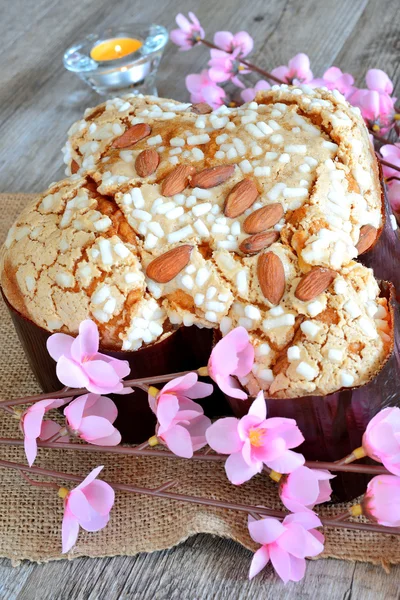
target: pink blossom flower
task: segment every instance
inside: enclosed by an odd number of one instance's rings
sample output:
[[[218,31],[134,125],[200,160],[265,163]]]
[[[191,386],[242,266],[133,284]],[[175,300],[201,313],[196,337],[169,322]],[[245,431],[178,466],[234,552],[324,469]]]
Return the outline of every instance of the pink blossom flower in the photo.
[[[400,181],[393,181],[388,184],[388,188],[387,192],[389,201],[393,211],[398,214],[400,213]]]
[[[54,436],[62,429],[59,424],[51,420],[43,420],[45,413],[54,408],[58,408],[66,403],[66,400],[60,399],[49,399],[38,401],[25,410],[21,417],[20,426],[24,435],[24,447],[29,466],[33,464],[37,455],[37,439],[44,441],[48,440]],[[57,441],[68,441],[67,437],[63,436]]]
[[[388,144],[384,145],[380,148],[380,152],[385,161],[389,162],[400,168],[400,144]],[[393,176],[400,177],[400,171],[384,165],[382,165],[383,173],[386,179]]]
[[[255,85],[253,88],[248,88],[244,90],[241,92],[241,96],[245,103],[246,102],[251,102],[255,98],[258,91],[271,89],[270,88],[270,84],[266,81],[262,80],[259,80]]]
[[[343,73],[338,67],[332,66],[323,74],[322,78],[317,78],[308,83],[313,87],[326,87],[330,90],[336,89],[340,92],[347,98],[355,91],[354,85],[354,79],[352,75],[348,73]]]
[[[393,85],[386,73],[379,69],[372,69],[367,72],[366,79],[367,89],[361,89],[357,90],[348,98],[352,105],[359,107],[363,117],[371,126],[376,125],[378,129],[382,128],[384,129],[391,125],[395,111],[394,106],[396,98],[390,96],[393,90]]]
[[[389,407],[382,410],[370,420],[363,436],[362,445],[365,452],[368,456],[381,463],[390,471],[396,475],[400,475],[400,409],[397,407]]]
[[[304,463],[304,456],[289,450],[303,442],[304,438],[293,419],[281,418],[277,417],[266,419],[266,405],[262,390],[252,404],[247,415],[240,419],[229,417],[220,419],[213,423],[206,433],[207,442],[216,452],[230,455],[225,464],[225,469],[229,480],[235,485],[239,485],[262,471],[264,464],[276,471],[282,473],[290,473],[296,469]]]
[[[400,527],[400,478],[392,475],[378,475],[371,480],[368,484],[366,493],[362,501],[363,514],[382,525],[392,527]]]
[[[314,78],[311,70],[309,57],[305,53],[300,53],[289,60],[288,66],[280,66],[272,70],[271,73],[276,77],[289,84],[293,84],[308,83]]]
[[[119,432],[113,425],[118,413],[116,405],[110,398],[91,393],[79,397],[75,399],[64,409],[64,413],[67,423],[73,434],[92,444],[107,446],[113,446],[118,445],[121,441],[121,436]]]
[[[60,489],[59,494],[64,500],[64,515],[62,525],[62,552],[66,553],[72,548],[77,539],[79,531],[79,526],[85,530],[91,532],[99,531],[105,527],[109,520],[109,513],[114,503],[115,495],[113,488],[107,483],[96,478],[104,466],[99,466],[90,472],[88,476],[75,488],[69,491],[64,488]]]
[[[326,470],[310,469],[304,466],[300,466],[282,479],[280,484],[279,493],[281,500],[288,510],[295,512],[301,512],[313,509],[316,504],[319,504],[330,500],[332,491],[329,480],[336,477]]]
[[[72,388],[85,388],[91,392],[100,394],[113,393],[124,394],[133,392],[131,388],[124,388],[121,379],[131,373],[128,361],[115,359],[98,352],[99,344],[99,334],[96,324],[90,320],[84,320],[79,327],[79,334],[76,338],[62,333],[53,334],[47,341],[47,348],[50,355],[57,363],[56,371],[58,379],[65,385]]]
[[[223,50],[230,53],[234,52],[237,49],[239,49],[239,54],[242,58],[246,56],[252,51],[254,43],[253,39],[246,31],[241,31],[234,35],[230,32],[226,31],[220,31],[215,33],[214,38],[214,44],[219,47]]]
[[[209,418],[205,416],[202,407],[191,399],[202,398],[211,395],[214,386],[206,383],[198,382],[198,377],[196,373],[190,373],[184,376],[176,378],[166,384],[161,391],[155,397],[149,392],[149,403],[152,410],[155,414],[158,422],[156,430],[156,434],[174,454],[186,458],[191,458],[194,451],[203,447],[206,443],[205,433],[211,422]]]
[[[189,50],[194,46],[199,43],[200,39],[204,37],[204,31],[199,21],[193,12],[188,12],[189,20],[183,14],[179,13],[176,17],[176,22],[179,28],[171,31],[170,34],[171,41],[177,45],[181,51]]]
[[[210,77],[207,69],[205,69],[199,74],[191,74],[186,77],[186,86],[191,95],[191,101],[194,103],[206,102],[213,108],[217,108],[222,105],[226,95],[224,90],[213,81]]]
[[[299,513],[288,515],[281,523],[277,518],[266,517],[257,521],[249,515],[248,526],[250,535],[254,541],[262,545],[254,554],[250,568],[249,579],[251,579],[261,571],[270,560],[277,574],[284,582],[301,580],[305,573],[306,563],[305,558],[317,556],[323,551],[324,536],[314,528],[322,526],[320,519],[312,512]]]
[[[240,64],[237,58],[240,53],[240,49],[238,48],[229,54],[224,51],[213,49],[210,51],[211,59],[208,63],[210,67],[209,72],[209,76],[211,80],[217,83],[228,81],[232,81],[237,86],[243,88],[244,84],[237,78],[239,73],[245,74],[249,72],[249,69]]]
[[[230,332],[218,342],[212,350],[208,364],[209,375],[217,384],[224,393],[232,397],[244,400],[248,395],[241,389],[238,382],[234,377],[244,377],[250,372],[254,363],[254,348],[251,344],[247,330],[243,327],[237,327]]]

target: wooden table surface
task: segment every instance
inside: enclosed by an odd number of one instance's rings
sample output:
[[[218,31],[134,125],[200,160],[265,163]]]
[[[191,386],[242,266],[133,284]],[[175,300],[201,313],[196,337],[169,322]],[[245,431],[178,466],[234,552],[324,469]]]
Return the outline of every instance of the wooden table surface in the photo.
[[[100,101],[78,78],[62,69],[62,55],[65,48],[92,30],[130,21],[161,23],[170,29],[174,26],[174,17],[180,11],[195,10],[210,39],[216,30],[248,30],[256,40],[252,60],[267,69],[287,62],[290,57],[301,51],[309,53],[314,73],[319,74],[333,64],[352,73],[360,86],[366,70],[373,67],[383,68],[396,83],[400,80],[400,0],[213,0],[113,0],[0,0],[1,19],[0,28],[2,45],[0,63],[0,178],[2,192],[39,192],[51,181],[62,178],[64,170],[60,153],[69,125],[81,115],[86,107],[95,105]],[[251,582],[247,581],[250,553],[234,542],[198,535],[176,548],[147,555],[101,559],[79,559],[39,565],[25,563],[14,569],[7,560],[0,561],[0,600],[79,600],[149,599],[156,600],[290,599],[368,600],[400,598],[399,587],[400,567],[394,567],[388,576],[380,566],[332,560],[309,561],[306,577],[301,583],[283,585],[269,569]],[[197,48],[188,53],[179,52],[172,44],[167,48],[158,79],[159,95],[187,101],[188,97],[184,84],[184,76],[190,72],[197,72],[207,64],[206,48]]]

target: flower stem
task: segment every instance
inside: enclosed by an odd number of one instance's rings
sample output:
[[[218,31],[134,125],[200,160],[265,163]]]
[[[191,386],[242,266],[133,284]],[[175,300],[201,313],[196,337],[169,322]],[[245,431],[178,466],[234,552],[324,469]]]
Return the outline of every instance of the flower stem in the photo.
[[[276,82],[281,84],[285,82],[263,69],[239,57],[235,57],[237,61],[244,65],[252,71],[256,72]],[[200,39],[199,42],[208,47],[212,49],[223,50],[222,48],[204,39]]]
[[[108,483],[116,490],[137,494],[164,498],[172,500],[217,508],[232,510],[249,514],[251,513],[262,516],[271,516],[279,519],[283,519],[289,514],[284,512],[252,505],[243,504],[184,494],[180,494],[167,491],[164,487],[165,483],[154,489],[117,483]],[[52,477],[66,481],[71,481],[77,483],[82,482],[82,477],[70,474],[33,466],[33,467],[0,459],[0,467],[8,468],[25,472],[29,472],[48,477]],[[321,521],[324,526],[330,527],[351,529],[400,535],[400,528],[388,527],[367,523],[360,523],[335,521],[334,519],[323,519]],[[171,487],[176,482],[166,482],[167,487]]]
[[[71,398],[89,392],[84,388],[69,388],[65,387],[58,391],[39,394],[11,400],[6,400],[0,401],[0,408],[2,408],[8,412],[11,412],[9,407],[24,404],[31,404],[44,399],[58,399]],[[143,387],[154,384],[159,384],[167,382],[178,377],[182,377],[193,372],[197,373],[201,376],[204,376],[204,366],[199,369],[192,371],[186,371],[169,374],[127,380],[123,380],[122,383],[124,387],[135,387],[147,391],[147,387]]]
[[[366,456],[367,456],[362,445],[354,450],[348,455],[342,459],[339,459],[341,460],[335,462],[335,464],[340,465],[345,465],[349,464]]]
[[[163,447],[161,450],[150,449],[146,449],[149,444],[149,440],[138,446],[101,446],[77,443],[54,443],[38,440],[37,444],[39,448],[69,450],[81,452],[104,453],[137,456],[145,456],[149,457],[185,460]],[[306,461],[305,466],[312,469],[324,469],[339,472],[358,473],[375,475],[386,474],[390,474],[382,465],[342,464],[333,462],[313,461]],[[195,452],[190,460],[196,460],[208,462],[225,462],[228,456],[216,453],[210,454],[205,452]],[[0,445],[19,446],[23,446],[24,442],[20,439],[6,438],[0,438]],[[268,467],[263,467],[269,475],[269,471]]]

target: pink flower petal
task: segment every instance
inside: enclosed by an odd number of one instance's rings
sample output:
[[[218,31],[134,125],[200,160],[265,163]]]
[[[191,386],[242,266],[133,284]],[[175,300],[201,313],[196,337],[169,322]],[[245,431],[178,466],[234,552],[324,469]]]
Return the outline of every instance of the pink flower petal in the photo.
[[[255,463],[252,465],[248,465],[244,460],[241,452],[236,452],[229,456],[225,464],[225,469],[228,479],[235,485],[240,485],[262,471],[263,463]]]
[[[267,462],[268,467],[280,473],[289,473],[293,471],[304,464],[305,460],[303,455],[297,453],[290,450],[287,450],[283,455],[278,458],[271,460]]]
[[[288,553],[277,545],[277,543],[274,543],[269,546],[270,559],[273,566],[276,572],[281,579],[286,583],[290,580],[291,570],[290,558]]]
[[[245,349],[250,344],[248,331],[243,327],[237,327],[230,332],[217,343],[213,349],[210,357],[209,366],[212,372],[218,373],[223,376],[227,376],[235,372],[239,365],[239,360],[238,353]],[[254,359],[254,347],[253,349],[253,361],[249,361],[240,371],[246,371],[239,374],[241,376],[247,375],[250,371],[253,365]]]
[[[41,441],[45,441],[51,438],[52,437],[61,430],[61,426],[57,423],[51,420],[47,420],[42,422],[41,430],[39,438]],[[56,440],[59,441],[61,440]]]
[[[95,480],[104,467],[103,465],[97,467],[90,472],[87,476],[75,489],[77,490],[77,489],[81,490],[87,486],[93,481]]]
[[[47,341],[46,345],[49,353],[52,358],[56,361],[58,361],[62,355],[63,355],[69,358],[71,346],[74,340],[74,337],[61,333],[57,333],[50,336]]]
[[[317,527],[321,527],[322,524],[319,518],[315,513],[309,512],[302,512],[286,516],[283,525],[290,525],[294,523],[301,525],[304,529],[309,530]]]
[[[219,31],[214,34],[214,44],[220,47],[224,50],[228,52],[232,50],[233,33],[226,31]]]
[[[274,76],[283,81],[287,83],[288,83],[290,79],[289,72],[289,68],[286,66],[280,66],[275,68],[270,72],[274,75]]]
[[[114,429],[113,433],[109,436],[102,438],[96,438],[95,440],[91,440],[90,444],[101,446],[116,446],[120,444],[121,442],[121,435],[118,430],[114,428]]]
[[[31,438],[38,438],[40,434],[41,430],[42,422],[45,412],[45,406],[36,406],[40,403],[38,402],[27,410],[22,419],[22,425],[25,436]]]
[[[243,443],[238,434],[238,427],[239,419],[232,417],[227,417],[225,418],[221,418],[214,422],[206,432],[206,436],[207,442],[212,449],[219,453],[226,454],[230,454],[238,452],[241,450]]]
[[[66,506],[62,523],[62,553],[67,553],[75,544],[78,537],[79,529],[79,525],[76,519],[68,509]]]
[[[157,400],[157,407],[156,411],[157,419],[160,424],[162,428],[168,428],[177,414],[179,410],[179,405],[178,398],[174,395],[170,393],[165,393],[161,393]]]
[[[266,566],[269,561],[269,552],[267,546],[263,546],[257,550],[254,554],[250,567],[249,575],[249,579],[251,579],[255,576]]]
[[[371,90],[377,90],[377,91],[389,94],[393,93],[393,85],[387,74],[383,71],[379,69],[371,69],[367,71],[366,78],[367,87]]]
[[[79,429],[80,438],[81,437],[87,441],[95,440],[98,438],[102,438],[107,437],[113,434],[115,429],[113,425],[106,419],[102,417],[92,416],[82,418],[82,420]]]
[[[253,49],[254,41],[252,37],[245,31],[241,31],[234,35],[234,45],[240,48],[240,55],[243,57],[247,56]]]
[[[112,487],[106,482],[100,480],[96,480],[89,484],[91,485],[86,486],[83,492],[90,505],[95,511],[101,515],[105,515],[109,513],[115,501],[115,493]]]
[[[192,443],[193,451],[196,451],[203,447],[207,444],[206,435],[207,431],[211,425],[211,422],[209,418],[203,415],[201,415],[190,422],[186,427],[191,437]]]
[[[276,541],[279,537],[285,533],[286,529],[278,519],[270,517],[266,517],[259,520],[249,520],[248,523],[249,533],[253,540],[260,544],[270,544]]]
[[[96,388],[100,388],[104,390],[104,393],[112,392],[119,383],[119,378],[110,364],[103,361],[92,360],[83,364],[83,368],[85,373],[89,379],[89,386],[86,386],[89,391],[98,392]]]
[[[175,425],[166,431],[162,436],[163,440],[169,449],[175,454],[184,458],[191,458],[193,455],[193,448],[191,438],[189,432],[183,427],[179,425]]]
[[[90,360],[98,352],[99,344],[99,334],[97,326],[92,320],[86,319],[80,323],[79,330],[79,334],[75,339],[71,347],[71,355],[74,360],[78,362],[82,362],[85,360]]]
[[[131,370],[128,361],[111,358],[106,355],[102,354],[95,355],[108,362],[120,379],[128,376]]]
[[[248,415],[254,415],[261,420],[266,419],[267,411],[265,399],[263,390],[261,390],[253,402],[248,412]]]
[[[113,423],[118,415],[118,410],[114,402],[109,398],[104,396],[100,396],[96,394],[89,394],[89,398],[92,402],[87,401],[84,411],[84,416],[97,416],[102,417]]]
[[[78,521],[85,521],[89,520],[91,512],[89,503],[84,494],[82,490],[76,488],[70,492],[67,498],[67,504],[69,510],[72,514]]]
[[[103,515],[98,514],[93,511],[91,517],[88,521],[82,521],[78,524],[85,530],[89,532],[96,532],[104,528],[107,524],[109,520],[109,514]]]
[[[74,399],[64,410],[64,414],[67,420],[68,425],[74,430],[78,430],[80,427],[86,403],[90,395],[89,394],[85,394]]]
[[[306,569],[306,563],[305,559],[294,557],[296,556],[289,555],[290,563],[290,569],[291,573],[290,576],[290,580],[295,582],[300,581],[304,577]]]
[[[69,387],[74,388],[80,388],[87,387],[89,383],[89,379],[84,372],[81,367],[81,366],[74,362],[70,359],[65,357],[66,356],[62,356],[58,359],[56,370],[57,376],[61,383]]]
[[[229,376],[225,377],[218,374],[212,377],[222,392],[231,397],[243,400],[247,399],[248,395],[241,389],[240,385],[233,377]]]
[[[29,466],[32,466],[36,458],[37,454],[37,445],[36,438],[29,438],[25,436],[24,441],[24,448],[27,459]]]

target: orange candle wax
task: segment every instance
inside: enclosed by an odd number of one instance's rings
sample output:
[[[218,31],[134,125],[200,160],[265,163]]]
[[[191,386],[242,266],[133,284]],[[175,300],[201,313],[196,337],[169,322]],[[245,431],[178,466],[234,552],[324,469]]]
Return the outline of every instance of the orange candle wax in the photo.
[[[119,59],[138,50],[142,45],[141,41],[131,38],[114,38],[100,42],[92,48],[90,54],[91,58],[96,61],[107,61]]]

